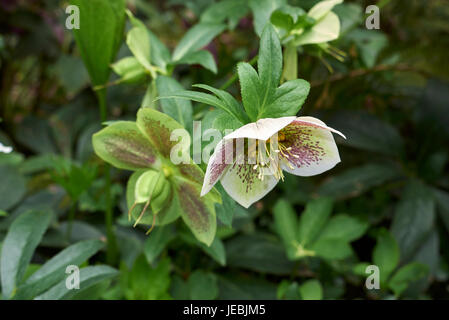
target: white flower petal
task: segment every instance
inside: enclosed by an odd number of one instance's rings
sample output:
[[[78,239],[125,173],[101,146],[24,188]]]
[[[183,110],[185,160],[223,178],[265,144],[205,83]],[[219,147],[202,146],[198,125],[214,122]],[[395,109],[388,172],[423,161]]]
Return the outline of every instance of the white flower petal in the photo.
[[[269,118],[261,119],[254,123],[250,123],[245,125],[228,135],[223,138],[225,139],[232,139],[241,138],[256,139],[265,141],[267,140],[276,133],[288,125],[297,118],[293,116],[291,117],[273,118]]]
[[[340,160],[338,149],[331,132],[334,132],[344,137],[343,133],[326,126],[321,120],[311,117],[300,117],[283,130],[287,140],[284,143],[286,147],[291,147],[290,153],[288,159],[289,165],[283,162],[282,166],[283,170],[298,176],[313,176],[324,172],[334,167]]]
[[[203,196],[209,192],[220,178],[226,170],[229,165],[233,163],[232,160],[233,154],[230,152],[225,152],[226,146],[233,145],[233,141],[231,139],[225,143],[225,140],[222,139],[217,145],[212,155],[209,160],[201,192],[201,196]]]
[[[252,164],[235,164],[229,168],[220,180],[222,185],[228,194],[241,205],[247,209],[252,204],[262,198],[274,188],[279,181],[272,175],[265,175],[262,180],[258,179],[258,171],[253,169],[254,165]]]
[[[324,18],[320,20],[311,28],[307,30],[302,34],[294,40],[293,44],[296,46],[310,44],[324,43],[327,42],[332,41],[338,38],[340,31],[340,22],[338,16],[333,12],[328,12]]]
[[[13,150],[13,148],[9,146],[4,146],[1,142],[0,144],[0,153],[4,153],[8,154],[12,152]]]
[[[325,1],[321,1],[319,2],[311,8],[307,14],[309,16],[317,20],[321,19],[322,18],[332,10],[334,6],[343,2],[343,0],[327,0]]]
[[[327,126],[324,122],[316,118],[308,116],[304,116],[300,117],[297,117],[295,121],[296,122],[301,122],[305,124],[309,123],[309,124],[317,126],[335,133],[346,139],[346,136],[342,133],[339,131]]]

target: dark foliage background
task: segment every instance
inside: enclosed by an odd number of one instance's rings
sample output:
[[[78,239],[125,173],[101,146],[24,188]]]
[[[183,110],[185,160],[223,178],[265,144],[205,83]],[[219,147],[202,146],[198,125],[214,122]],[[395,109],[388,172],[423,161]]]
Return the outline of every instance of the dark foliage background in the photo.
[[[342,35],[332,44],[348,55],[343,63],[328,56],[319,57],[313,48],[307,48],[299,55],[299,77],[311,82],[311,92],[300,114],[316,116],[346,134],[347,140],[337,138],[342,162],[333,170],[313,178],[289,177],[265,198],[249,209],[229,206],[226,217],[233,217],[232,228],[224,220],[218,231],[218,239],[210,249],[198,243],[181,223],[157,229],[148,238],[142,228],[133,229],[126,217],[127,210],[124,192],[129,172],[112,170],[114,217],[119,255],[108,262],[103,248],[83,265],[108,264],[121,272],[117,276],[96,283],[72,297],[82,299],[277,299],[382,299],[401,298],[448,299],[449,253],[449,82],[449,4],[442,0],[381,1],[381,29],[375,32],[364,27],[364,9],[371,1],[348,1],[334,9],[342,21]],[[81,240],[106,239],[103,212],[106,207],[104,166],[92,152],[91,137],[101,126],[95,96],[89,86],[89,78],[69,30],[64,29],[66,2],[57,0],[0,0],[0,143],[14,148],[14,152],[0,156],[0,244],[15,218],[29,210],[53,212],[51,223],[24,274],[29,275],[62,249]],[[177,66],[173,74],[186,89],[196,82],[220,87],[234,75],[237,61],[250,61],[258,51],[258,39],[252,25],[252,15],[248,12],[233,31],[225,30],[206,47],[217,60],[218,73],[214,74],[199,66]],[[130,1],[127,5],[171,50],[213,0]],[[289,260],[287,247],[283,241],[283,222],[275,212],[290,212],[297,224],[303,223],[304,210],[312,212],[315,218],[324,215],[351,217],[332,220],[340,238],[332,238],[320,247],[318,255]],[[147,83],[110,86],[108,90],[109,119],[133,119],[145,94]],[[389,276],[381,279],[381,290],[367,290],[364,285],[367,264],[378,264]],[[194,105],[194,119],[200,119],[208,109],[202,105]],[[298,1],[288,2],[308,10],[316,1]],[[327,219],[323,218],[321,230],[316,223],[309,229],[323,234]],[[227,90],[239,96],[239,83],[233,82]],[[129,49],[123,44],[116,59],[129,55]]]

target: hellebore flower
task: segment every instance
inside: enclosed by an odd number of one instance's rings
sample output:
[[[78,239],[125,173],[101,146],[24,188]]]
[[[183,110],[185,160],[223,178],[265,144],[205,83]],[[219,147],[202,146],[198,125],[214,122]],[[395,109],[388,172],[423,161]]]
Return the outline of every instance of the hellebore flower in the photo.
[[[219,179],[227,193],[239,203],[246,208],[263,197],[276,186],[279,180],[284,178],[283,171],[300,176],[313,176],[324,172],[334,167],[340,160],[338,150],[331,132],[336,133],[344,137],[342,133],[327,126],[321,120],[311,117],[290,117],[260,119],[256,122],[245,125],[223,138],[217,145],[214,152],[209,161],[201,195],[206,195]],[[243,141],[249,139],[247,145],[243,144],[244,148],[235,148],[239,140]],[[233,149],[237,150],[234,157]],[[257,142],[250,144],[250,140]]]
[[[138,111],[136,122],[128,121],[119,121],[101,130],[93,136],[93,146],[97,155],[105,161],[118,168],[135,171],[128,180],[127,199],[129,210],[129,215],[136,219],[135,226],[139,223],[158,225],[164,225],[174,221],[181,215],[184,221],[199,241],[210,245],[214,238],[216,229],[215,202],[221,202],[220,194],[215,190],[207,197],[200,197],[201,184],[204,177],[203,171],[188,157],[188,162],[175,165],[170,159],[172,148],[179,143],[170,139],[174,130],[185,130],[180,124],[165,114],[149,108],[143,108]]]
[[[291,32],[295,36],[291,43],[295,46],[310,44],[316,44],[329,42],[338,38],[340,31],[340,22],[338,17],[335,13],[331,11],[334,6],[343,2],[343,0],[326,0],[318,3],[309,10],[307,16],[315,20],[315,22],[311,27],[307,28],[296,29]]]

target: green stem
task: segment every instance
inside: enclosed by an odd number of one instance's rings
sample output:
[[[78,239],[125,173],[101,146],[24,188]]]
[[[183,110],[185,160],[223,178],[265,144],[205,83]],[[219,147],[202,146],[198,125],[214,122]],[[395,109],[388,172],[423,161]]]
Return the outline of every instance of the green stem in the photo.
[[[285,48],[284,53],[284,59],[283,57],[284,64],[283,71],[281,79],[281,84],[285,81],[294,80],[298,78],[298,60],[297,49],[295,46],[291,45],[287,45]]]
[[[113,265],[115,264],[117,256],[117,243],[114,231],[113,222],[113,212],[111,194],[111,185],[110,168],[109,164],[105,164],[105,172],[106,184],[105,189],[106,203],[105,218],[107,241],[107,260],[108,264]],[[100,113],[101,119],[101,123],[104,123],[107,119],[106,91],[106,89],[103,89],[96,91],[99,103]]]
[[[76,200],[72,200],[72,204],[69,212],[68,219],[68,223],[66,233],[66,237],[67,243],[70,243],[71,236],[74,218],[75,218],[76,208]]]
[[[221,90],[225,90],[226,89],[234,83],[238,78],[238,73],[235,73],[227,82],[220,87]],[[253,65],[257,62],[258,58],[257,54],[256,56],[251,59],[248,63],[251,65]]]

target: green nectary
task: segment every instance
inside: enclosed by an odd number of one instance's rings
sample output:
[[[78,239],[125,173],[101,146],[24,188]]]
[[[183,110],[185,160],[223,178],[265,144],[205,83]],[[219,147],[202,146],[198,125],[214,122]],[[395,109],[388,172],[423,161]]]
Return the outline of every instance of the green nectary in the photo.
[[[155,225],[155,220],[158,213],[164,208],[171,197],[172,189],[169,180],[167,180],[163,171],[158,171],[150,169],[140,175],[135,184],[134,189],[134,198],[135,196],[134,204],[132,205],[128,214],[129,218],[131,218],[131,211],[137,204],[146,203],[134,225],[137,225],[141,220],[150,204],[153,215],[153,221],[151,229],[148,231],[151,231]]]

